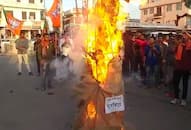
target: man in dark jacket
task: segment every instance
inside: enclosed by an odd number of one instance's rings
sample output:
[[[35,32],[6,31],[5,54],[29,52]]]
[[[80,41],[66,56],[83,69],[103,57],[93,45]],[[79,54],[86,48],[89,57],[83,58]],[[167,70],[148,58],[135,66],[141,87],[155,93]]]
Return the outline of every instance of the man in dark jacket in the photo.
[[[175,68],[173,76],[173,80],[174,90],[175,97],[171,102],[171,103],[176,104],[178,101],[180,97],[179,96],[179,85],[181,78],[183,81],[183,91],[181,103],[180,105],[185,106],[186,106],[187,93],[188,89],[189,73],[189,72],[191,69],[191,59],[190,61],[191,53],[191,37],[189,37],[189,34],[185,33],[183,33],[183,41],[179,43],[176,49],[176,56]]]
[[[167,91],[166,96],[172,97],[174,96],[173,89],[173,73],[175,62],[175,54],[176,42],[175,37],[171,35],[168,42],[167,54],[166,58],[167,56],[166,61],[166,65],[167,69],[165,75],[166,73],[166,86],[167,86],[169,90]]]
[[[41,61],[39,54],[40,56],[41,50],[41,35],[39,34],[36,35],[36,40],[34,44],[34,50],[36,54],[36,58],[37,66],[38,75],[40,75],[40,59]]]
[[[124,77],[128,77],[133,68],[132,69],[133,65],[133,39],[132,41],[133,37],[133,34],[130,32],[125,32],[123,36],[124,46],[124,57],[122,66],[123,68],[123,75]]]

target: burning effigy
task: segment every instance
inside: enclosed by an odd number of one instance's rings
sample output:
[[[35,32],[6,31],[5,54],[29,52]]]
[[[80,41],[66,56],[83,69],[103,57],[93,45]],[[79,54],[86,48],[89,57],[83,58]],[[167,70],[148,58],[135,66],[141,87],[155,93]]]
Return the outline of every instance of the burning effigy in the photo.
[[[125,130],[124,115],[125,108],[124,99],[124,89],[122,77],[122,65],[123,50],[122,31],[117,28],[118,24],[126,18],[120,11],[120,0],[97,0],[92,8],[88,10],[88,21],[85,26],[86,27],[87,37],[84,45],[84,49],[85,69],[78,84],[75,88],[75,95],[78,100],[79,114],[76,119],[74,130]]]

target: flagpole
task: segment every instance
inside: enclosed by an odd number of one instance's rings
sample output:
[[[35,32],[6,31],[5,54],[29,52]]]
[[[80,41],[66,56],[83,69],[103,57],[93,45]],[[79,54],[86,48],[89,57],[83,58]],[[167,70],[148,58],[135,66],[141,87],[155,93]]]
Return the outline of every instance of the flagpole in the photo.
[[[75,9],[76,7],[76,13],[78,17],[78,2],[79,1],[75,0],[75,7],[76,5]]]
[[[42,37],[44,34],[46,21],[46,13],[45,15],[46,9],[46,2],[44,0],[44,4],[43,15],[42,13],[44,22],[43,25],[43,27],[41,29],[41,33]]]
[[[61,14],[60,19],[60,34],[64,33],[63,32],[63,9],[62,0],[60,0],[60,16]]]

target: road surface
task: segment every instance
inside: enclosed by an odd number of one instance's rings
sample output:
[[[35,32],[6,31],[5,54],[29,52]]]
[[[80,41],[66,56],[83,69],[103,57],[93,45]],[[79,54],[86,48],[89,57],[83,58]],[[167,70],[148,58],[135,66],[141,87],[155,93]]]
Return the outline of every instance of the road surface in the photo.
[[[51,91],[55,95],[48,95],[47,92],[43,92],[39,90],[41,83],[41,78],[37,76],[29,76],[24,65],[24,72],[21,76],[17,76],[17,72],[16,57],[12,56],[0,56],[0,122],[0,130],[70,130],[75,117],[76,107],[72,94],[71,88],[67,85],[58,86]],[[147,89],[140,85],[131,78],[128,83],[125,87],[126,91],[125,99],[126,105],[126,113],[125,118],[129,128],[129,130],[191,130],[191,109],[190,102],[187,107],[183,108],[178,105],[172,105],[169,103],[170,99],[164,96],[164,91],[153,88]],[[34,73],[36,70],[33,62],[32,67]]]

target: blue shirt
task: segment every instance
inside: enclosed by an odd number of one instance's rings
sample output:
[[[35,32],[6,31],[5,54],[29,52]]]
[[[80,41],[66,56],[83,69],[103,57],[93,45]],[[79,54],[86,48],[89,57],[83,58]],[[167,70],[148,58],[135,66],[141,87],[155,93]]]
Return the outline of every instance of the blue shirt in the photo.
[[[160,47],[158,45],[154,45],[155,50],[153,50],[148,44],[145,48],[145,55],[146,57],[145,64],[149,66],[154,66],[158,64],[159,62],[160,51]]]

